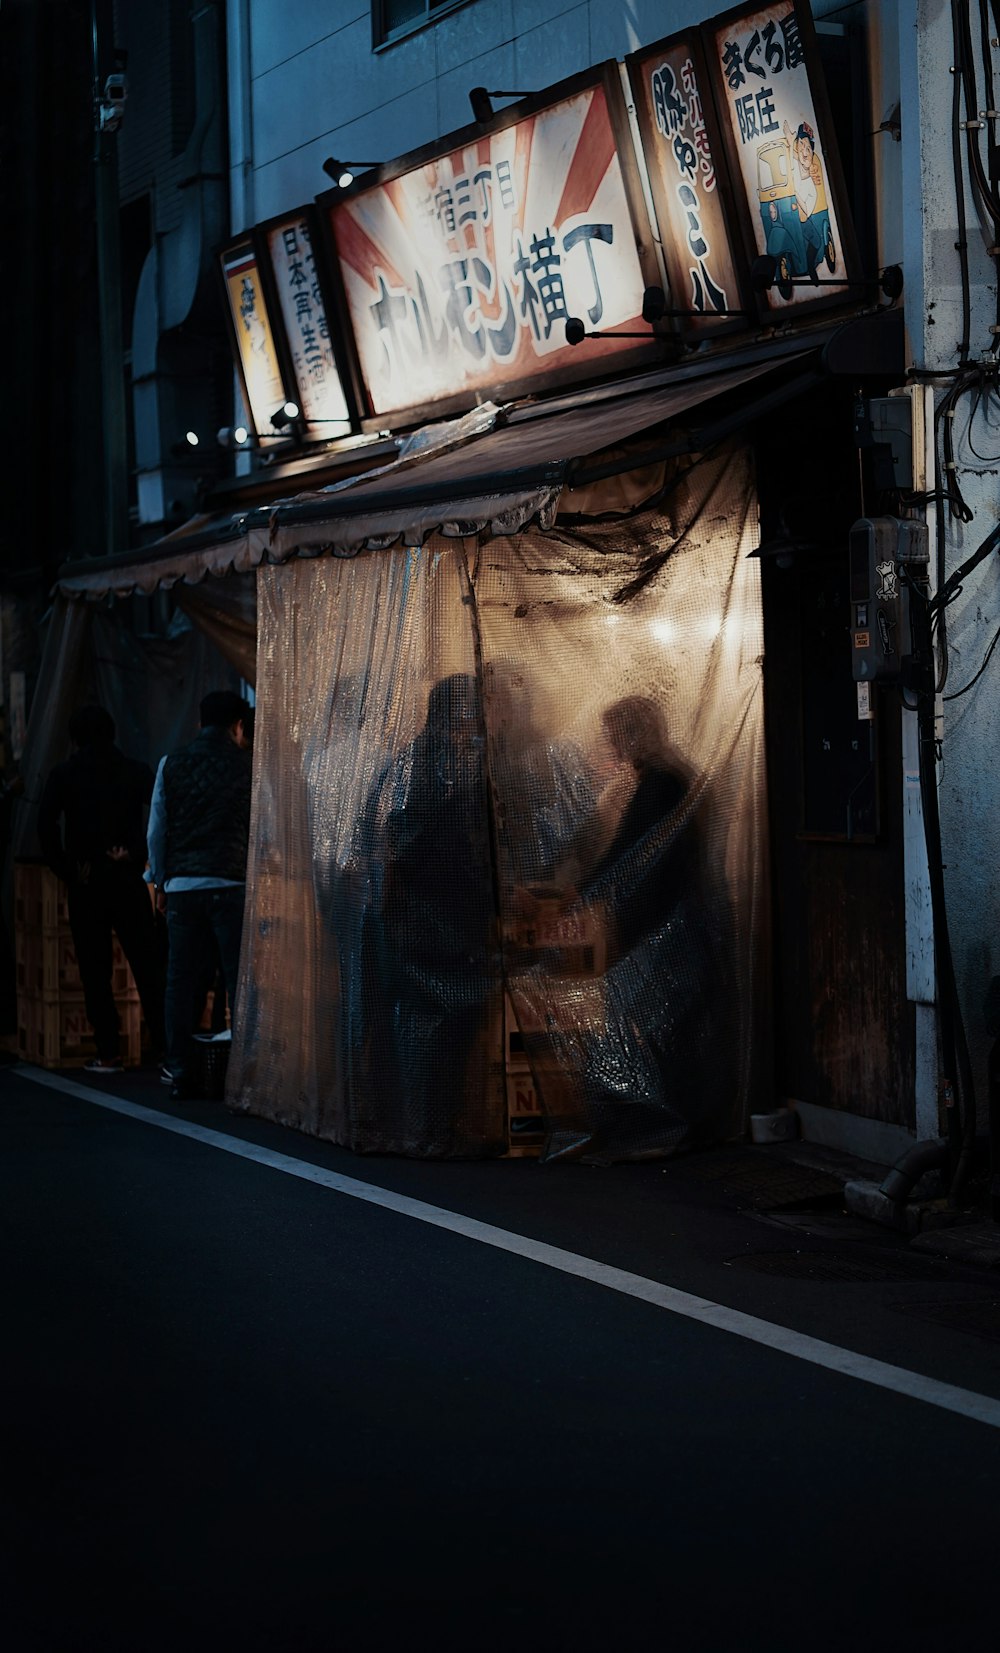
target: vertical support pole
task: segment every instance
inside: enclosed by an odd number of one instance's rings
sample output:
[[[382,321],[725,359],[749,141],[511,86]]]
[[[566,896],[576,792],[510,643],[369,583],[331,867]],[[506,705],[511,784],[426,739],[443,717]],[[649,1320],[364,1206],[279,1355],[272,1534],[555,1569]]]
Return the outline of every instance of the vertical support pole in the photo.
[[[115,555],[127,546],[127,437],[122,329],[119,230],[119,204],[116,134],[101,130],[98,103],[110,62],[108,43],[112,12],[107,0],[92,0],[92,27],[94,115],[95,221],[97,254],[103,466],[104,555]]]
[[[933,918],[920,780],[918,713],[903,706],[902,715],[904,907],[907,997],[915,1006],[915,1124],[918,1141],[940,1136],[938,1036]],[[935,473],[933,391],[929,385],[912,386],[905,392],[911,403],[913,491],[922,494],[933,490]],[[929,575],[932,594],[936,561],[936,520],[933,511],[927,513],[930,551]]]

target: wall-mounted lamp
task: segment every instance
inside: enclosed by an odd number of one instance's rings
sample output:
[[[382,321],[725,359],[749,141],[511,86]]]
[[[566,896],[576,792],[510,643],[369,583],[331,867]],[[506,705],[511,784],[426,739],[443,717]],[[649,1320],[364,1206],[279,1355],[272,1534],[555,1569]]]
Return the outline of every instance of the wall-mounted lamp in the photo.
[[[877,287],[890,302],[896,302],[903,290],[903,273],[900,266],[891,264],[874,276],[851,281],[834,277],[819,277],[815,264],[805,276],[792,276],[784,257],[777,258],[769,254],[762,254],[753,260],[750,269],[750,280],[754,292],[763,293],[776,286],[782,298],[789,299],[794,287],[827,285],[845,288]]]
[[[301,411],[297,403],[291,400],[286,400],[271,416],[271,424],[275,431],[282,432],[286,431],[288,427],[301,418]]]
[[[383,161],[342,161],[333,157],[329,157],[322,162],[322,169],[339,189],[347,189],[354,180],[357,171],[366,170],[381,166]]]
[[[185,433],[184,438],[173,443],[171,447],[172,454],[176,456],[191,456],[199,446],[200,440],[198,433],[192,429],[188,429]]]
[[[533,94],[522,91],[504,91],[500,90],[488,91],[485,87],[473,87],[469,93],[469,97],[474,119],[478,123],[484,123],[490,120],[495,112],[492,105],[491,99],[497,97],[519,99]]]
[[[717,316],[725,317],[744,316],[748,314],[745,310],[737,309],[712,310],[703,312],[668,308],[664,291],[659,285],[644,289],[641,315],[644,321],[650,324],[668,318],[701,319],[707,320]],[[628,331],[589,331],[580,318],[572,317],[565,322],[566,343],[574,347],[589,338],[630,338],[649,339],[652,333]]]
[[[238,449],[248,447],[251,443],[250,433],[246,426],[238,425],[234,427],[221,427],[217,433],[217,440],[220,446],[229,449]]]

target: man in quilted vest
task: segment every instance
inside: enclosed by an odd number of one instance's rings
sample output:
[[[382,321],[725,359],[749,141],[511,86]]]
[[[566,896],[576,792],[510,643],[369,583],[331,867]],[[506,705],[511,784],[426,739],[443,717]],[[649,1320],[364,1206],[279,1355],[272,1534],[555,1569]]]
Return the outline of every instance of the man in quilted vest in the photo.
[[[247,702],[232,691],[214,691],[201,700],[201,729],[193,742],[161,761],[153,793],[148,833],[150,866],[160,905],[167,915],[168,954],[165,1008],[167,1053],[165,1077],[170,1077],[172,1098],[186,1098],[195,1094],[192,1041],[205,993],[206,967],[218,954],[231,1011],[236,1003],[250,821],[251,757],[243,733],[251,712]]]

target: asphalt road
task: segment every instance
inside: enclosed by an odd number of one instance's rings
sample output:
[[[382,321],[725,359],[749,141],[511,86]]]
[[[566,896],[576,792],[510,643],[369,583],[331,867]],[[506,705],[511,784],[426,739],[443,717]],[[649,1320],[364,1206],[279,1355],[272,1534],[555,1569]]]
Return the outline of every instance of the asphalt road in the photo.
[[[580,1275],[103,1108],[9,1070],[0,1072],[3,1444],[0,1627],[11,1653],[173,1649],[694,1649],[711,1653],[994,1647],[1000,1644],[994,1589],[1000,1429],[716,1328]],[[642,1277],[976,1394],[1000,1398],[1000,1280],[926,1259],[916,1267],[889,1235],[830,1234],[738,1209],[691,1166],[427,1165],[361,1158],[211,1105],[178,1107],[141,1077],[114,1090],[173,1117]],[[795,1257],[842,1258],[849,1248],[877,1277],[797,1278]],[[940,1323],[965,1307],[978,1333]],[[766,1253],[782,1253],[783,1273],[760,1267]]]

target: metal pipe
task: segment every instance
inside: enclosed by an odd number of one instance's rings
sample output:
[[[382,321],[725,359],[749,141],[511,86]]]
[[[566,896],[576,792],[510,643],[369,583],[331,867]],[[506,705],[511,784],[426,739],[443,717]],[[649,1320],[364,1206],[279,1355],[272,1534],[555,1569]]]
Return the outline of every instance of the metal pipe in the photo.
[[[887,1174],[879,1191],[895,1203],[901,1204],[905,1203],[917,1182],[926,1171],[946,1165],[949,1154],[949,1142],[943,1139],[930,1139],[916,1144],[904,1152]]]

